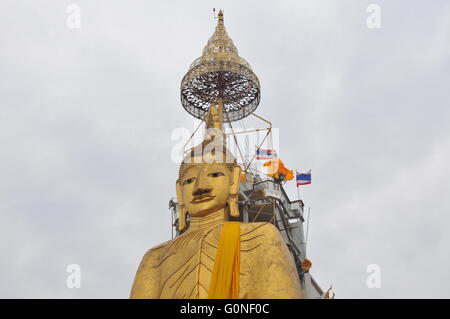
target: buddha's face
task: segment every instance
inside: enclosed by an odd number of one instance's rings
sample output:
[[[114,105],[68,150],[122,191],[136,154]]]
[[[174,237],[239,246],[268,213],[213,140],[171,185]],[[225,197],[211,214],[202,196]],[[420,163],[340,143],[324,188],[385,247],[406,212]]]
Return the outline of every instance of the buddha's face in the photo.
[[[190,216],[198,217],[207,215],[223,208],[226,206],[232,185],[236,182],[234,180],[234,175],[227,164],[223,163],[203,163],[190,163],[184,164],[179,183],[182,199]]]

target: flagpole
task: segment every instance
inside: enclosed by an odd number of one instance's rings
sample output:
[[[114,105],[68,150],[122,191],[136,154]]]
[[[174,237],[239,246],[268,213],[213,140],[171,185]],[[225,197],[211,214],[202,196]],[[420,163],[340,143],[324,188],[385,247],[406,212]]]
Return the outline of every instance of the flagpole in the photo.
[[[295,173],[296,173],[295,176],[295,181],[297,189],[298,200],[300,200],[300,198],[299,185],[297,183],[297,176],[298,172],[296,168]]]
[[[305,258],[306,256],[306,251],[308,239],[309,228],[310,218],[310,213],[311,207],[309,207],[308,211],[307,226],[305,238]]]

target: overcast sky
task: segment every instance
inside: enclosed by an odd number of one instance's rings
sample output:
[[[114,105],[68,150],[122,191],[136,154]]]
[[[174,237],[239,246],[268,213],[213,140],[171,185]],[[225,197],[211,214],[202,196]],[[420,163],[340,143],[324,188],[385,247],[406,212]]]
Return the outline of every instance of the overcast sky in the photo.
[[[224,9],[226,29],[243,57],[250,62],[262,85],[262,99],[257,112],[279,128],[281,157],[288,168],[313,169],[313,184],[300,189],[306,207],[312,207],[308,254],[313,264],[311,272],[324,290],[332,284],[338,298],[450,298],[449,248],[450,244],[450,88],[450,2],[442,0],[426,1],[221,1],[34,1],[4,0],[0,2],[0,234],[0,298],[128,298],[137,266],[146,250],[171,238],[168,200],[174,196],[178,167],[171,159],[173,129],[184,127],[192,129],[192,118],[181,106],[178,87],[191,62],[199,56],[214,28],[212,7]],[[81,288],[68,289],[66,284],[68,264],[80,264],[82,275]],[[367,6],[375,2],[381,7],[381,29],[367,28]],[[81,7],[81,29],[67,28],[67,6],[73,2]],[[381,288],[366,287],[369,264],[379,264],[381,271]],[[294,184],[286,185],[293,200],[297,198]]]

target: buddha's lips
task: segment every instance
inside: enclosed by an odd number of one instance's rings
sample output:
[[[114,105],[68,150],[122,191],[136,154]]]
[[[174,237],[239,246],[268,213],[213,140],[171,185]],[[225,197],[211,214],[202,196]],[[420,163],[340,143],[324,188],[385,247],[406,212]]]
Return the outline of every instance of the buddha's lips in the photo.
[[[191,202],[192,203],[198,203],[206,201],[208,201],[214,198],[215,196],[210,195],[206,194],[205,195],[201,195],[194,198]]]

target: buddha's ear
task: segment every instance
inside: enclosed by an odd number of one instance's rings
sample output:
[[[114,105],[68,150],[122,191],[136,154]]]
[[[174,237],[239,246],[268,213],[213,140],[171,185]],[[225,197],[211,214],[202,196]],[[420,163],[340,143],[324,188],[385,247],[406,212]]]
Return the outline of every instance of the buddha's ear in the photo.
[[[239,165],[235,165],[232,170],[231,172],[231,176],[230,191],[229,189],[230,194],[237,194],[239,190],[240,184],[241,168]]]
[[[178,222],[178,231],[181,231],[185,229],[186,225],[186,209],[183,198],[182,193],[181,185],[180,181],[176,181],[176,191],[178,206],[179,217]]]
[[[229,197],[228,202],[230,214],[233,217],[239,217],[239,211],[237,203],[238,196],[237,196],[239,189],[240,185],[241,167],[237,165],[235,165],[232,170],[231,173],[231,180],[229,192]]]

